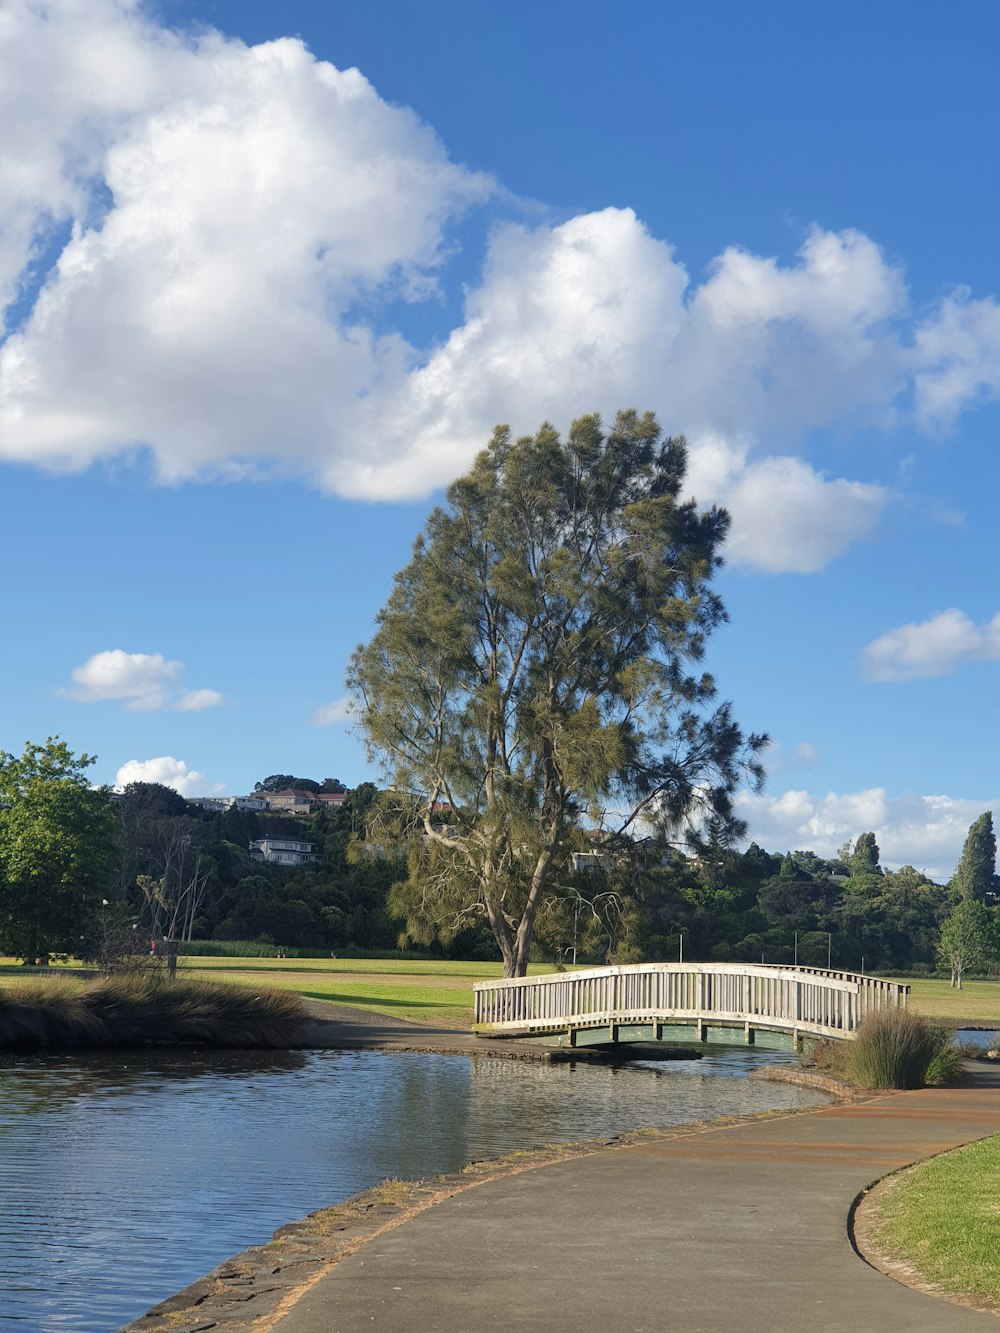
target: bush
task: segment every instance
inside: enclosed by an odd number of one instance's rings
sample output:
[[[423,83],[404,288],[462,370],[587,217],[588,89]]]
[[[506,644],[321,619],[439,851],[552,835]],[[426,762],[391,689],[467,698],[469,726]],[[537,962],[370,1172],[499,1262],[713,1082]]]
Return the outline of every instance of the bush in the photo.
[[[158,1043],[197,1043],[222,1048],[284,1048],[299,1043],[308,1019],[299,995],[275,988],[262,988],[259,994],[249,987],[205,981],[166,981],[156,974],[135,973],[83,983],[64,978],[37,978],[0,990],[0,1050],[26,1050],[134,1046]]]
[[[926,1019],[905,1009],[892,1008],[871,1012],[860,1023],[855,1040],[850,1045],[847,1062],[848,1075],[859,1086],[871,1088],[911,1089],[925,1086],[929,1081],[942,1082],[947,1074],[953,1075],[958,1066],[957,1052],[953,1065],[949,1053],[951,1045],[950,1036],[945,1030],[933,1028]]]

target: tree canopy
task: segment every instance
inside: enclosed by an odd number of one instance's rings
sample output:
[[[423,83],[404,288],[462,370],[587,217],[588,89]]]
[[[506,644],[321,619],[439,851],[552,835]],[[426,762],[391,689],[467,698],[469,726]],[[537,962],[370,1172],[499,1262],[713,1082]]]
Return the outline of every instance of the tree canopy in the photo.
[[[984,902],[993,894],[996,884],[996,842],[991,811],[986,811],[977,818],[969,828],[959,863],[954,874],[953,885],[962,898]]]
[[[850,858],[850,868],[852,877],[867,875],[877,875],[881,873],[880,860],[880,852],[874,832],[864,832],[859,835]]]
[[[516,442],[507,427],[498,427],[488,447],[429,517],[409,565],[398,574],[372,640],[355,651],[348,678],[371,755],[381,758],[397,794],[398,835],[411,815],[421,835],[409,837],[410,876],[395,900],[414,930],[432,920],[439,929],[485,916],[500,948],[506,975],[524,974],[538,910],[568,882],[574,853],[587,850],[584,823],[611,832],[608,855],[624,856],[639,833],[678,840],[711,823],[713,839],[743,831],[731,798],[742,776],[759,783],[762,736],[743,735],[727,703],[716,705],[714,679],[698,669],[708,635],[727,618],[720,598],[709,587],[729,525],[726,511],[680,500],[687,454],[683,439],[663,439],[654,415],[625,411],[607,434],[594,414],[574,421],[565,443],[550,424]]]
[[[974,898],[963,898],[958,902],[949,916],[941,925],[938,952],[941,959],[950,969],[952,986],[961,990],[965,971],[985,966],[996,958],[995,923],[986,905]]]
[[[91,788],[85,773],[95,758],[85,754],[76,757],[59,737],[50,737],[44,745],[27,743],[20,758],[0,750],[0,944],[24,960],[47,959],[49,952],[77,950],[81,934],[91,929],[104,893],[109,891],[118,848],[116,822],[106,790]]]

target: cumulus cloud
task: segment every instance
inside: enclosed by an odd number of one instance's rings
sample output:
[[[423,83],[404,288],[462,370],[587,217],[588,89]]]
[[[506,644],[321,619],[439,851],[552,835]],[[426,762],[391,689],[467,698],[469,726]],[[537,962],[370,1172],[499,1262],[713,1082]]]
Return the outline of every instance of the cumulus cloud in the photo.
[[[1000,305],[992,299],[975,300],[967,289],[961,288],[944,300],[937,312],[917,329],[915,340],[915,396],[918,419],[925,427],[949,428],[962,410],[972,403],[1000,396]]]
[[[178,711],[200,711],[222,705],[226,700],[220,692],[212,689],[203,688],[186,692],[177,702],[175,706]]]
[[[163,479],[294,470],[339,495],[380,499],[411,498],[451,479],[516,405],[515,429],[533,429],[545,417],[562,424],[584,407],[659,406],[666,427],[692,437],[692,485],[702,500],[723,500],[734,513],[731,558],[764,571],[814,572],[874,529],[890,494],[883,487],[822,473],[794,454],[766,456],[760,441],[780,439],[788,451],[812,428],[843,421],[891,423],[911,392],[923,425],[946,426],[965,405],[999,392],[1000,306],[958,290],[919,321],[911,317],[902,269],[860,232],[811,230],[791,264],[728,247],[695,286],[667,243],[651,235],[629,208],[612,208],[534,227],[495,226],[459,323],[430,347],[413,346],[391,327],[394,302],[433,299],[463,212],[503,195],[491,177],[453,163],[435,134],[407,109],[386,104],[360,73],[319,61],[295,38],[249,46],[208,29],[191,38],[160,27],[131,0],[10,0],[0,32],[6,80],[0,108],[20,130],[0,169],[0,302],[8,306],[12,330],[0,349],[0,457],[67,470],[144,446]]]
[[[1000,612],[982,626],[978,626],[959,609],[950,608],[926,621],[906,624],[885,633],[866,646],[862,654],[862,669],[868,679],[876,681],[898,681],[948,675],[964,663],[980,660],[1000,661]]]
[[[171,787],[184,797],[189,797],[221,791],[221,784],[209,784],[204,774],[188,768],[186,763],[171,756],[162,756],[145,760],[130,759],[118,769],[114,785],[118,791],[134,782],[156,783]]]
[[[353,714],[353,702],[350,696],[345,695],[333,701],[320,706],[312,714],[310,721],[313,726],[324,727],[348,720]]]
[[[83,702],[120,700],[128,710],[139,712],[154,711],[169,706],[182,711],[197,711],[222,704],[225,700],[219,692],[209,689],[201,689],[180,693],[183,664],[179,661],[166,659],[162,654],[129,653],[118,648],[97,653],[71,671],[72,687],[60,692],[65,696]]]
[[[1000,817],[1000,800],[964,800],[943,795],[921,796],[913,793],[890,798],[882,787],[857,792],[816,795],[804,790],[789,790],[778,796],[740,792],[736,799],[740,815],[749,822],[750,836],[768,849],[810,849],[822,856],[833,856],[846,841],[865,831],[875,831],[883,864],[895,867],[910,863],[940,882],[950,877],[958,861],[969,826],[988,807]]]
[[[815,573],[854,542],[872,536],[891,493],[884,487],[847,480],[827,478],[797,457],[773,457],[751,460],[747,443],[728,440],[719,434],[711,433],[692,437],[688,486],[701,501],[725,504],[732,516],[732,527],[726,550],[728,560],[769,572]]]

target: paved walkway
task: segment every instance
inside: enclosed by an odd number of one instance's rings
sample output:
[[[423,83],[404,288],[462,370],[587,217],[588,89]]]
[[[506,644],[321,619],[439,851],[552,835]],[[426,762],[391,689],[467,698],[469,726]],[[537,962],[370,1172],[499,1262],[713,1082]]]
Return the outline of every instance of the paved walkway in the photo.
[[[675,1329],[690,1333],[869,1333],[947,1333],[951,1330],[997,1330],[997,1319],[903,1287],[862,1262],[851,1247],[846,1223],[853,1201],[872,1181],[907,1163],[1000,1130],[1000,1075],[984,1070],[973,1087],[892,1094],[876,1100],[724,1128],[704,1128],[685,1137],[603,1151],[467,1189],[361,1246],[306,1289],[271,1327],[278,1333],[467,1333],[484,1327],[554,1333],[649,1333]]]

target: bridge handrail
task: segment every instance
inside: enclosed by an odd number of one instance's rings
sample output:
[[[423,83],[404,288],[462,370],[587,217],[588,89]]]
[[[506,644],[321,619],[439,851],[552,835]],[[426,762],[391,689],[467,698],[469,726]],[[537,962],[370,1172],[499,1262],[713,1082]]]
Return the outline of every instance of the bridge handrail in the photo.
[[[834,1036],[852,1035],[864,1014],[875,1009],[906,1006],[909,986],[842,970],[763,964],[703,963],[645,963],[578,970],[474,984],[474,1030],[493,1032],[540,1032],[591,1024],[681,1018],[690,1021],[760,1022],[789,1030]]]

